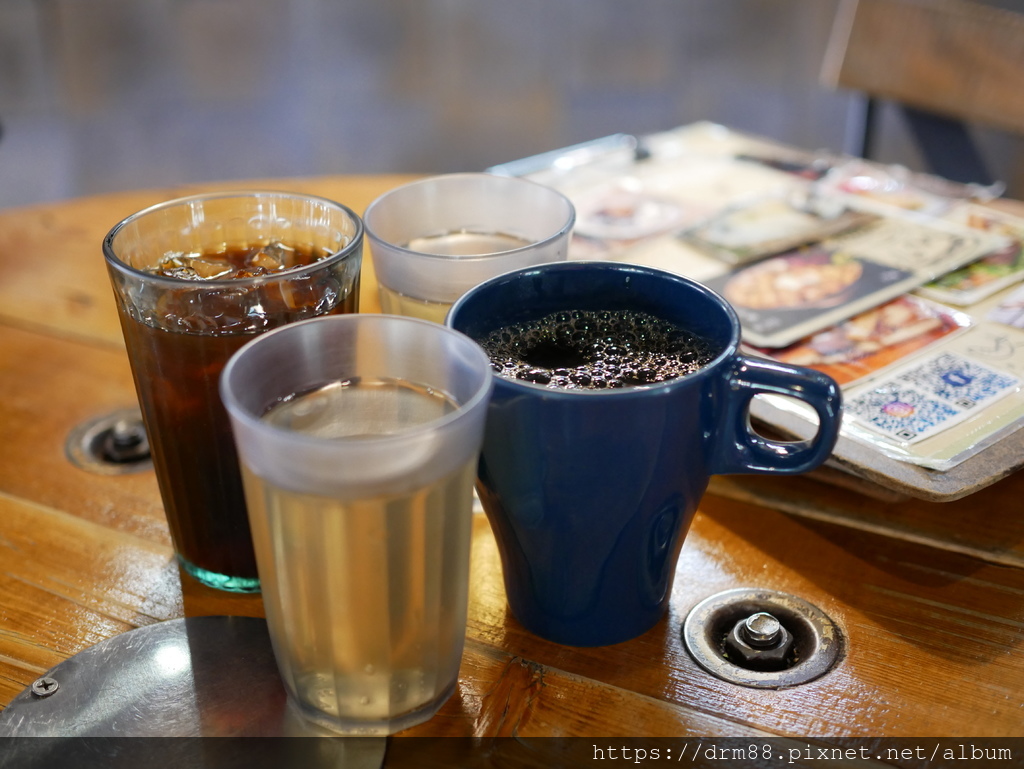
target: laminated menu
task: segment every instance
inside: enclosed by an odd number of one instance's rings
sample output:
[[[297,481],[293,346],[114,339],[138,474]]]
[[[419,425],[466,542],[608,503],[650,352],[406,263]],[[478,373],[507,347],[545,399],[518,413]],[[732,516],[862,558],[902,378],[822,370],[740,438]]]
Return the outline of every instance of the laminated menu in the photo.
[[[819,196],[791,192],[787,194],[775,194],[729,206],[681,233],[679,237],[698,248],[706,251],[730,264],[743,264],[822,240],[877,220],[878,216],[848,207],[843,202],[827,200]]]
[[[834,326],[807,337],[787,347],[776,349],[748,347],[750,352],[786,363],[813,368],[829,375],[840,385],[849,385],[874,375],[888,366],[953,335],[961,333],[976,324],[966,313],[911,295],[903,295]]]
[[[1024,219],[978,205],[967,204],[956,208],[947,216],[949,220],[974,228],[1002,235],[1007,238],[1005,245],[962,267],[945,274],[921,287],[918,293],[942,302],[963,306],[973,305],[1013,284],[1024,280],[1024,248],[1020,245],[1024,234]]]
[[[722,294],[739,314],[746,352],[825,371],[841,385],[846,405],[842,435],[894,461],[940,471],[950,470],[1024,427],[1024,288],[1013,294],[1013,284],[1024,280],[1024,220],[984,204],[1001,193],[999,185],[981,187],[823,151],[806,151],[705,121],[642,137],[617,136],[488,170],[498,173],[519,173],[563,191],[575,204],[578,216],[568,258],[626,261],[670,270],[700,281]],[[766,423],[791,426],[791,416],[813,425],[814,415],[792,400],[765,396],[752,405],[752,414]]]
[[[995,234],[958,225],[952,222],[904,217],[885,217],[853,230],[737,269],[708,281],[708,285],[721,293],[735,308],[742,322],[745,342],[766,347],[783,347],[863,311],[879,305],[916,288],[930,280],[1005,246],[1007,239]]]
[[[1024,331],[980,321],[964,333],[925,347],[922,351],[844,387],[844,436],[874,449],[892,459],[938,471],[949,470],[1024,427]],[[812,422],[815,415],[792,400],[771,397],[766,414],[770,418],[771,408]]]

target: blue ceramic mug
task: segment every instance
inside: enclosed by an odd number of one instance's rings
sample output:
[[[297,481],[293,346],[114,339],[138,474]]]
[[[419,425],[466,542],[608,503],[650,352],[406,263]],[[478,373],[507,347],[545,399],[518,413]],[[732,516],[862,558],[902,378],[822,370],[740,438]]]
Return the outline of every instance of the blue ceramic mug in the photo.
[[[611,262],[562,262],[508,273],[480,284],[458,299],[445,323],[480,342],[492,331],[561,311],[629,310],[647,313],[705,338],[718,353],[705,367],[674,380],[651,385],[603,390],[560,390],[496,375],[478,471],[477,489],[498,543],[509,607],[528,631],[547,639],[574,646],[600,646],[625,641],[648,631],[666,612],[681,544],[712,474],[801,473],[821,465],[833,448],[840,428],[841,394],[833,379],[812,370],[739,355],[740,324],[733,309],[716,293],[696,282],[662,270]],[[749,427],[748,405],[755,394],[778,394],[800,399],[814,408],[820,421],[816,436],[807,441],[782,443],[761,437]]]

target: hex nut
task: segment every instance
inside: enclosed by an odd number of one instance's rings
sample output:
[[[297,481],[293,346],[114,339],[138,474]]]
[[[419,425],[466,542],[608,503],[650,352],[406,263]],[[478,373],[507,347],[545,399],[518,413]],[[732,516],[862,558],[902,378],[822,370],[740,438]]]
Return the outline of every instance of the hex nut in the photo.
[[[767,671],[782,670],[788,666],[790,652],[794,643],[793,636],[783,626],[779,628],[779,639],[772,646],[765,648],[757,648],[748,644],[744,638],[743,628],[747,619],[742,619],[734,625],[725,638],[724,645],[727,659],[735,664],[750,670]]]

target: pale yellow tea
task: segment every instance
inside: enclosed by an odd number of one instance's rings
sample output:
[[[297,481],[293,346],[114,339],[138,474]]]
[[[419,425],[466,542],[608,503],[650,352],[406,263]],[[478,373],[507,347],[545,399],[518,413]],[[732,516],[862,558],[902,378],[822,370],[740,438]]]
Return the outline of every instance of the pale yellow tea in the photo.
[[[284,681],[309,718],[323,722],[323,713],[331,715],[330,728],[364,734],[383,733],[401,726],[403,715],[443,702],[450,695],[460,664],[466,618],[472,487],[476,462],[471,460],[452,474],[411,492],[348,500],[298,493],[274,486],[245,468],[244,476],[270,634],[288,648],[275,648]],[[332,384],[278,403],[262,419],[289,430],[326,439],[359,439],[391,434],[438,419],[457,408],[446,396],[404,381],[362,379]],[[294,571],[278,571],[274,564],[296,564]],[[369,728],[366,721],[386,722]]]

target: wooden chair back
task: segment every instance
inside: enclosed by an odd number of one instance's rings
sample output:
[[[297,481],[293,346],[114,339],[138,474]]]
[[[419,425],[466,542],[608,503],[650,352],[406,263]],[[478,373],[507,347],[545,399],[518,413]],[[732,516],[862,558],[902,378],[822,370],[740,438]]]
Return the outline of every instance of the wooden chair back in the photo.
[[[875,97],[895,101],[966,121],[1024,133],[1024,14],[969,0],[842,0],[821,74],[823,82],[833,87],[859,91]]]

